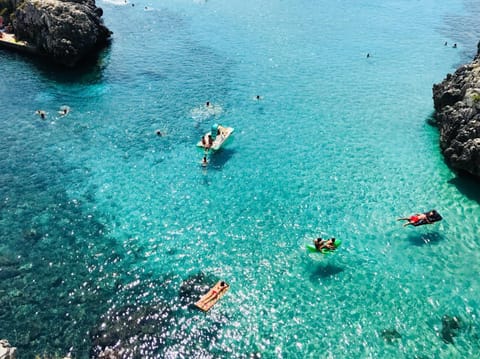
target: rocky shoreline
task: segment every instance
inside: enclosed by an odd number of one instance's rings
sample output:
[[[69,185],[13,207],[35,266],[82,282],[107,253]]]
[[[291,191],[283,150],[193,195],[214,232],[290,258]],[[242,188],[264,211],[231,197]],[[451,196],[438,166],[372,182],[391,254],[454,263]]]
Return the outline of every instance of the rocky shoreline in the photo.
[[[435,110],[434,121],[440,132],[440,147],[447,163],[455,170],[468,173],[480,179],[480,41],[477,47],[477,54],[471,63],[466,64],[457,69],[454,74],[448,74],[441,83],[433,85],[433,98]]]
[[[41,1],[29,0],[10,0],[7,10],[9,25],[14,33],[17,40],[25,41],[34,48],[36,53],[68,67],[73,67],[100,48],[108,44],[112,32],[104,25],[102,20],[103,10],[95,5],[95,0],[45,0]]]

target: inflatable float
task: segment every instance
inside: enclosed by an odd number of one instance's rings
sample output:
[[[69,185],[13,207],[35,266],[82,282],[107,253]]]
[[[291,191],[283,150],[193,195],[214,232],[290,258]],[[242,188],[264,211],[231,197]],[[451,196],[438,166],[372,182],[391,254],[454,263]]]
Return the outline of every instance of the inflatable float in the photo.
[[[217,303],[220,298],[228,291],[230,286],[224,281],[219,281],[204,295],[195,303],[196,307],[205,312],[209,310],[213,305]]]
[[[332,253],[341,245],[342,241],[337,239],[336,239],[334,243],[335,250],[333,250],[326,248],[322,248],[321,250],[317,250],[317,249],[314,245],[310,244],[307,244],[306,247],[307,251],[311,253],[315,253],[328,254]]]

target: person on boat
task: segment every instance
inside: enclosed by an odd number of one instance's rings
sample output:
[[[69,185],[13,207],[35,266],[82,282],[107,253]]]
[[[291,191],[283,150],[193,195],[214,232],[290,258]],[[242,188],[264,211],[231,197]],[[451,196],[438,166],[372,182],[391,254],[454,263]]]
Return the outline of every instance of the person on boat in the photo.
[[[219,285],[218,291],[214,289],[205,297],[203,299],[203,303],[205,303],[205,304],[211,301],[216,299],[220,293],[222,293],[227,287],[227,285],[225,281],[221,281]]]
[[[217,136],[219,136],[223,139],[224,139],[227,133],[227,131],[223,126],[219,125],[217,129]]]
[[[432,211],[427,214],[423,213],[418,213],[405,218],[398,218],[397,221],[402,220],[407,220],[408,222],[403,225],[404,227],[410,225],[414,225],[420,221],[424,221],[429,224],[430,223],[429,216],[433,215],[433,211]]]
[[[202,141],[202,145],[207,152],[211,147],[213,144],[213,140],[211,135],[209,133],[208,135],[202,136],[201,143]]]

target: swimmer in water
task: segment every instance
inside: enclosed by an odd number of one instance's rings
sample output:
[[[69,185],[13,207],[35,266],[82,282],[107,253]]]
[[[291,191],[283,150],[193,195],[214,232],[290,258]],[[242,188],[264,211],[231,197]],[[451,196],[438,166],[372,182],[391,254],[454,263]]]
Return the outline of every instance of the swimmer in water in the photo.
[[[70,110],[71,109],[67,106],[62,106],[58,112],[60,115],[64,116],[68,114]]]
[[[46,119],[46,112],[42,110],[37,110],[36,113],[37,114],[42,118],[40,119],[44,119],[42,120]]]

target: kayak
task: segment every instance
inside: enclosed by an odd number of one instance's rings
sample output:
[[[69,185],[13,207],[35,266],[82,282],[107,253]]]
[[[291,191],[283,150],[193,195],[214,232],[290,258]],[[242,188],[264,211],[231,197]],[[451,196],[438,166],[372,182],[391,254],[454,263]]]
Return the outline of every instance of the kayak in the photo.
[[[320,249],[322,250],[317,250],[315,246],[311,244],[307,244],[306,247],[308,252],[313,253],[329,254],[335,251],[336,250],[331,250],[326,248]],[[340,246],[342,241],[337,239],[336,239],[334,243],[335,249],[336,249]]]

